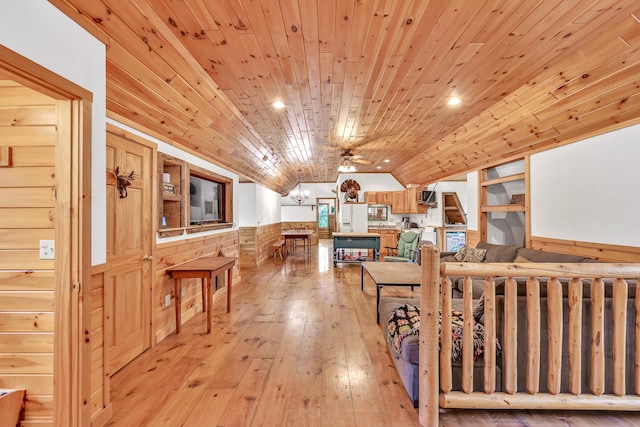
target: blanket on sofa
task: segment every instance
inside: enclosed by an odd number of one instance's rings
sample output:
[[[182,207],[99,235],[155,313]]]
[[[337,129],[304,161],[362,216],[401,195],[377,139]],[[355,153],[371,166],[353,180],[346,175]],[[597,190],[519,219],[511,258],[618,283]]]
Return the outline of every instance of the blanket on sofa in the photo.
[[[420,308],[410,304],[403,304],[395,309],[388,323],[388,331],[396,358],[400,358],[400,351],[402,342],[406,337],[414,335],[419,335],[420,323]],[[462,312],[456,310],[452,310],[452,361],[457,362],[462,360],[463,337],[464,323]],[[473,319],[473,333],[474,361],[483,355],[484,351],[484,326]],[[501,353],[501,345],[496,338],[496,351],[499,356]],[[439,336],[441,336],[442,317],[440,312],[439,332]]]

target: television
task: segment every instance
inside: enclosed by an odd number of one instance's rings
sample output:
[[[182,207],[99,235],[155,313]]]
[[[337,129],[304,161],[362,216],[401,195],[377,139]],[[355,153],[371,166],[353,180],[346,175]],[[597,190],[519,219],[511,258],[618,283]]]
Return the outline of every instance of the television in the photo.
[[[422,193],[421,198],[421,202],[424,204],[436,203],[436,192],[433,190],[423,190]]]
[[[190,225],[196,225],[219,222],[222,220],[222,184],[214,181],[199,177],[191,174],[190,179]]]

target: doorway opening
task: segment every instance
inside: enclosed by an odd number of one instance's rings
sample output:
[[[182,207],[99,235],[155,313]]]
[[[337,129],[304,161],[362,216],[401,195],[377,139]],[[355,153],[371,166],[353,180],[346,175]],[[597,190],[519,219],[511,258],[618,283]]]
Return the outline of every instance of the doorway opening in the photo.
[[[335,221],[335,206],[336,202],[334,198],[317,198],[316,202],[318,237],[320,239],[330,239],[336,228]]]

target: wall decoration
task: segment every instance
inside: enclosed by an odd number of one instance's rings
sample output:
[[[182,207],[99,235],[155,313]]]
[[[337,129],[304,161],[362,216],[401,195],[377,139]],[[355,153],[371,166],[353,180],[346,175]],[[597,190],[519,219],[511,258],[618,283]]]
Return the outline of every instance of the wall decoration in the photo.
[[[341,192],[345,192],[344,202],[358,202],[358,192],[361,188],[357,181],[351,179],[347,179],[342,183],[340,188]]]
[[[117,188],[120,194],[120,198],[127,198],[127,187],[131,185],[131,181],[135,180],[135,173],[133,170],[127,175],[120,175],[119,170],[119,166],[117,166],[113,174],[116,178],[117,182]]]

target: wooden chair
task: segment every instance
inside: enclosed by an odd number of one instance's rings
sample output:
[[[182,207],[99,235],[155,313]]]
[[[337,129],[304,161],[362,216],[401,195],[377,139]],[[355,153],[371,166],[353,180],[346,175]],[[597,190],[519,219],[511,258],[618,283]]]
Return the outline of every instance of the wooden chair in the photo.
[[[293,251],[295,254],[297,245],[300,241],[301,243],[302,241],[304,250],[306,253],[307,248],[306,247],[307,238],[294,238],[293,241]],[[297,231],[302,231],[308,229],[305,227],[299,226],[294,228]]]

